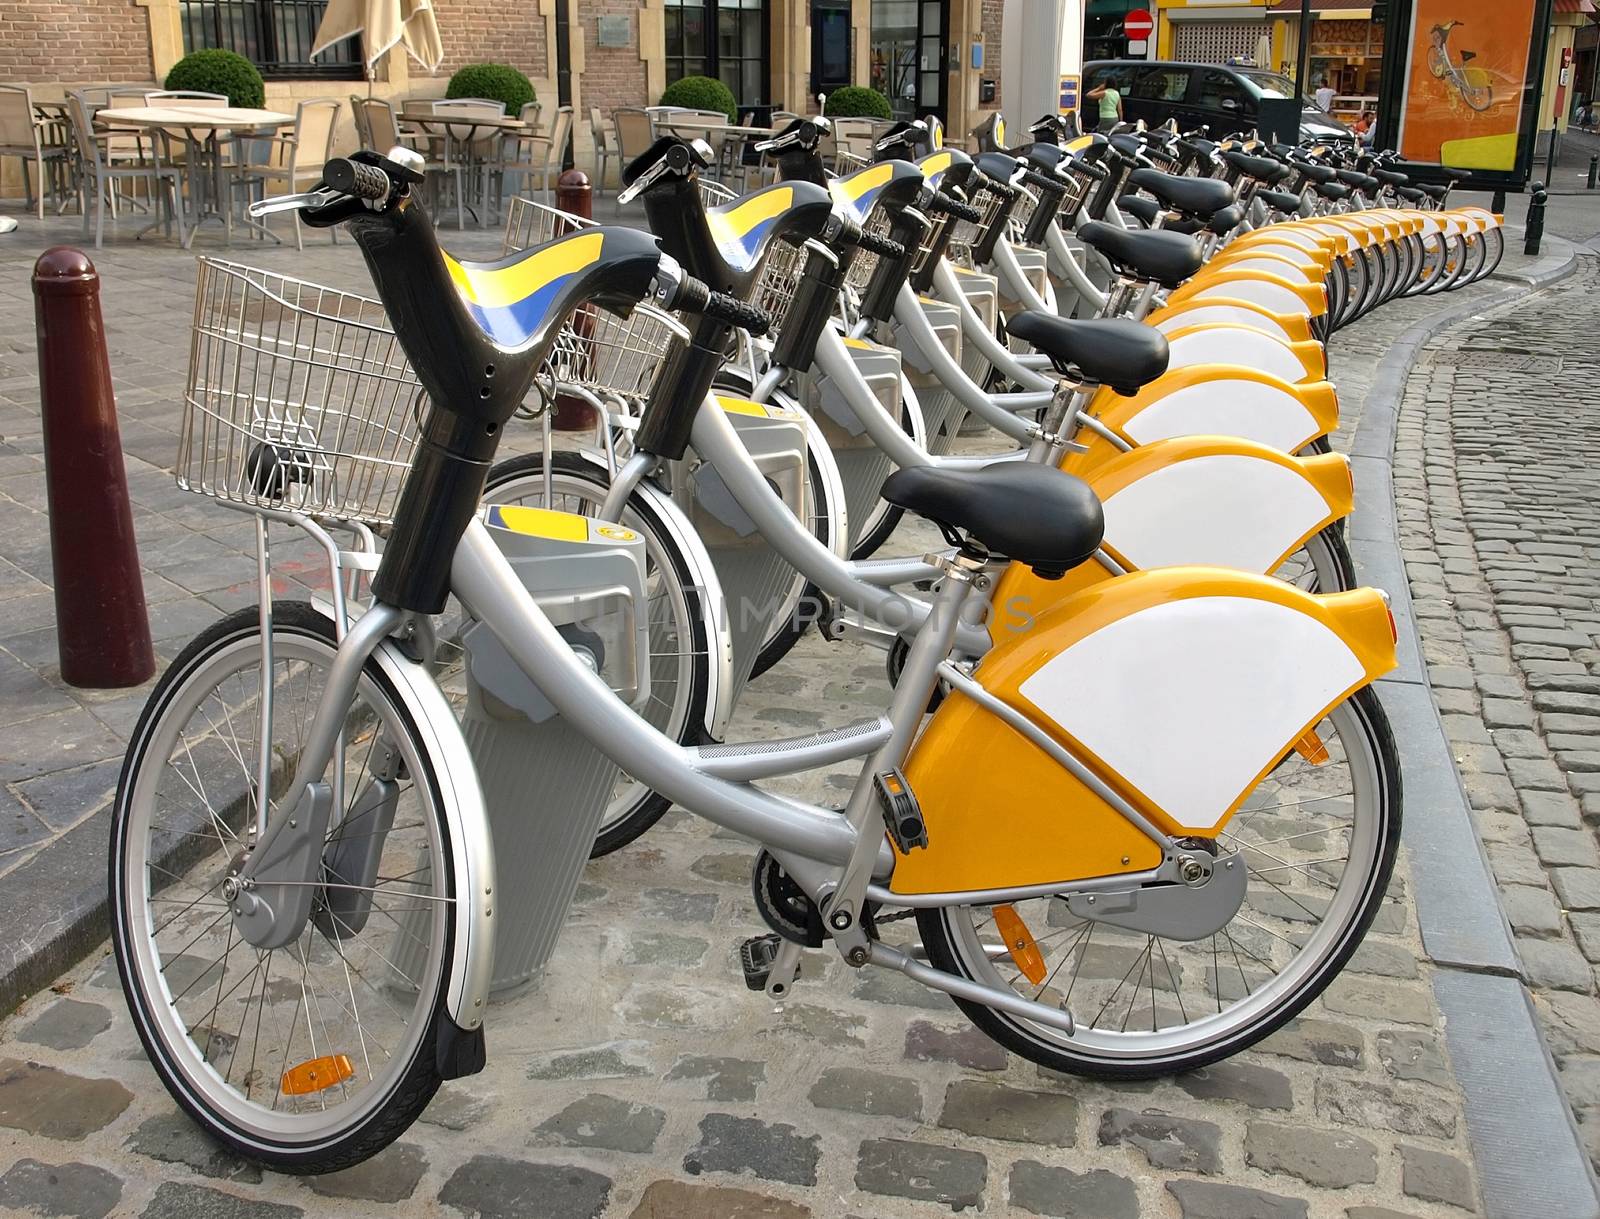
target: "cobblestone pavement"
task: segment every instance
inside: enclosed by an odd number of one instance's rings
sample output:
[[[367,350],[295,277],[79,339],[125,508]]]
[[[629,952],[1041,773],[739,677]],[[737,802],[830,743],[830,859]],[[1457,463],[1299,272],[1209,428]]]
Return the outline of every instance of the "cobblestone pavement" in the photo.
[[[1402,543],[1434,692],[1535,997],[1535,1005],[1593,1159],[1600,1160],[1600,1007],[1595,998],[1595,963],[1600,961],[1600,861],[1594,828],[1600,821],[1600,443],[1600,355],[1596,354],[1592,300],[1600,284],[1600,258],[1585,257],[1576,275],[1545,292],[1459,324],[1432,340],[1410,375],[1398,432],[1394,478]]]
[[[1408,892],[1406,854],[1373,936],[1324,999],[1261,1048],[1208,1071],[1148,1085],[1118,1087],[1048,1074],[1003,1054],[968,1028],[950,1003],[884,973],[856,974],[818,953],[781,1014],[745,990],[734,960],[736,941],[758,929],[748,893],[748,848],[676,813],[644,842],[590,868],[552,971],[537,988],[492,1012],[488,1071],[449,1086],[417,1127],[372,1165],[310,1182],[261,1172],[208,1146],[171,1105],[140,1053],[102,947],[0,1024],[0,1211],[85,1215],[455,1214],[570,1216],[907,1216],[976,1208],[986,1213],[1251,1219],[1435,1219],[1474,1211],[1477,1197],[1459,1091],[1451,1073]],[[83,868],[103,869],[105,807],[123,741],[146,691],[106,695],[65,689],[57,672],[26,270],[38,248],[0,247],[0,668],[0,869],[7,910],[25,909],[9,882],[44,841],[81,840]],[[121,244],[100,256],[129,473],[159,653],[168,659],[189,635],[254,595],[239,522],[170,484],[192,278],[189,259]],[[886,690],[875,652],[811,641],[749,692],[731,736],[745,738],[843,722],[882,705]],[[1437,304],[1405,301],[1336,339],[1332,353],[1349,429],[1378,358],[1398,333]],[[354,252],[317,243],[309,253],[253,249],[234,256],[346,287],[365,286]],[[842,799],[843,775],[818,775],[787,790]],[[495,246],[491,235],[450,244],[480,254]],[[1574,1028],[1600,1025],[1573,1005]],[[305,595],[292,577],[279,595]]]

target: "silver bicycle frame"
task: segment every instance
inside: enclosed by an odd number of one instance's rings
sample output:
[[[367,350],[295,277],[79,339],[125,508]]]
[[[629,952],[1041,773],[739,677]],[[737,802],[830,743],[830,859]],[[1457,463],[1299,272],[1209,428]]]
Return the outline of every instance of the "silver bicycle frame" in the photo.
[[[1041,391],[1014,394],[990,395],[968,377],[961,365],[939,342],[909,285],[903,285],[895,309],[895,320],[905,338],[915,346],[918,355],[944,387],[952,391],[965,408],[1001,433],[1020,443],[1027,444],[1032,438],[1032,425],[1011,412],[1015,410],[1040,409],[1048,405],[1049,395]],[[1035,372],[1023,370],[1034,385],[1047,379]],[[963,342],[966,338],[966,313],[978,316],[968,303],[963,314]],[[989,339],[1001,351],[998,342],[990,334]],[[960,296],[959,286],[952,282],[951,286]],[[819,344],[818,352],[820,361],[823,346]]]
[[[1054,387],[1051,379],[1018,363],[1013,355],[985,325],[956,281],[954,268],[946,260],[942,260],[933,275],[933,290],[940,300],[957,307],[961,314],[963,342],[971,340],[995,369],[1029,390],[1043,391]],[[1003,396],[1002,403],[1014,410],[1030,409],[1043,403],[1028,404],[1026,393]],[[1015,299],[1019,295],[1002,279],[1002,289]],[[1028,291],[1032,291],[1012,259],[1012,264]]]

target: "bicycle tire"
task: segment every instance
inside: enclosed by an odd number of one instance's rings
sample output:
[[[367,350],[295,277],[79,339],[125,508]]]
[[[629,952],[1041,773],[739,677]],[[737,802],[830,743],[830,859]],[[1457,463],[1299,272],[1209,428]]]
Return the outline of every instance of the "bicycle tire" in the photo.
[[[1197,1069],[1233,1055],[1261,1041],[1305,1009],[1335,979],[1360,945],[1386,894],[1398,850],[1402,815],[1398,751],[1390,727],[1374,689],[1366,686],[1328,714],[1339,714],[1358,732],[1375,770],[1378,801],[1372,863],[1362,878],[1352,913],[1335,931],[1335,943],[1292,990],[1258,1016],[1189,1048],[1134,1057],[1090,1053],[1083,1023],[1073,1039],[1052,1040],[1036,1026],[968,999],[954,998],[957,1005],[974,1025],[1004,1048],[1045,1068],[1089,1077],[1127,1080],[1152,1078]],[[952,912],[973,909],[960,905],[916,910],[916,922],[932,967],[974,980],[984,972],[966,934],[952,927]]]
[[[394,727],[404,733],[410,782],[426,785],[427,806],[433,810],[443,854],[438,880],[449,896],[440,905],[444,923],[440,965],[428,996],[418,983],[418,1010],[426,1010],[403,1065],[385,1095],[375,1099],[349,1128],[304,1141],[273,1137],[246,1127],[244,1118],[219,1111],[217,1099],[205,1095],[206,1067],[212,1077],[210,1033],[199,1063],[191,1062],[196,1049],[168,1044],[170,1021],[186,1023],[176,1010],[177,998],[167,1000],[173,1012],[165,1016],[154,1008],[156,994],[170,994],[162,965],[154,978],[145,978],[146,956],[134,940],[156,921],[142,906],[136,912],[128,906],[145,882],[130,877],[126,866],[136,799],[144,794],[143,768],[168,714],[205,674],[237,647],[247,664],[252,653],[259,673],[260,610],[252,606],[225,617],[191,641],[161,677],[134,730],[113,806],[108,882],[113,951],[135,1029],[159,1078],[180,1108],[213,1138],[243,1156],[289,1174],[317,1174],[337,1171],[365,1161],[399,1137],[421,1113],[440,1085],[435,1029],[444,1016],[445,962],[453,956],[456,922],[448,827],[439,812],[443,803],[436,777],[437,765],[407,706],[375,658],[363,668],[362,685],[389,705]],[[281,602],[273,606],[273,636],[285,649],[295,642],[325,650],[330,661],[337,649],[332,622],[307,602]],[[308,919],[306,935],[316,929]]]

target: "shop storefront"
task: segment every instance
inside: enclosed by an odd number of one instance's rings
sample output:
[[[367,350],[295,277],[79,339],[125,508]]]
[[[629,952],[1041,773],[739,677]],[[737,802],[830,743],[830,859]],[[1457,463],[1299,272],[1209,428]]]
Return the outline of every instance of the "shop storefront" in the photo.
[[[1268,66],[1272,53],[1271,32],[1266,1],[1218,4],[1213,0],[1161,0],[1158,16],[1158,58],[1182,61],[1219,64],[1246,63]]]
[[[1151,0],[1088,0],[1085,16],[1084,43],[1084,61],[1123,59],[1130,58],[1129,42],[1124,29],[1125,16],[1130,12],[1151,10]],[[1148,54],[1140,53],[1137,58],[1148,58]]]
[[[1383,63],[1384,26],[1372,22],[1371,0],[1315,0],[1312,8],[1306,93],[1313,96],[1319,88],[1334,89],[1333,114],[1345,121],[1355,120],[1362,111],[1375,111],[1380,91]],[[1300,0],[1279,0],[1272,13],[1276,30],[1274,53],[1279,69],[1292,74],[1300,48]]]

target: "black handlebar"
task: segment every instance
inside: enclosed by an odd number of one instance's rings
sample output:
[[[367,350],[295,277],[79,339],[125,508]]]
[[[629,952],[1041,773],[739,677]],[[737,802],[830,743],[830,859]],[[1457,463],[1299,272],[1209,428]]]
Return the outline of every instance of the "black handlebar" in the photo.
[[[985,174],[982,181],[982,186],[1008,203],[1013,202],[1019,198],[1018,190],[1007,183]]]
[[[674,308],[704,316],[737,327],[757,337],[767,334],[772,329],[773,319],[769,313],[757,306],[720,292],[713,291],[702,282],[686,276],[673,303]]]
[[[323,180],[328,188],[362,200],[381,201],[388,197],[392,188],[390,177],[382,168],[340,157],[329,159],[324,165]]]
[[[948,216],[975,224],[981,223],[984,214],[979,208],[946,194],[936,192],[925,206],[925,211]]]
[[[1030,168],[1024,171],[1022,180],[1027,183],[1043,190],[1058,193],[1064,193],[1067,185],[1058,178]]]
[[[905,255],[905,246],[885,236],[862,232],[854,243],[858,248],[883,258],[898,259]]]

